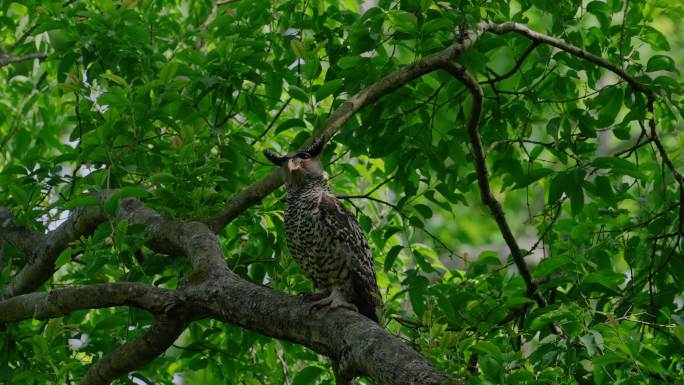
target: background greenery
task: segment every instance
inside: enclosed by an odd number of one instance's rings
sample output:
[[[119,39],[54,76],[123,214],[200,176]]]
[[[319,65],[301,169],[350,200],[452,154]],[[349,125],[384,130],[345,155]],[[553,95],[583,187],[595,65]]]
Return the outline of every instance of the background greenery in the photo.
[[[528,260],[550,306],[538,309],[528,297],[490,212],[481,202],[464,127],[469,107],[468,92],[448,74],[436,71],[394,92],[348,121],[323,152],[333,189],[356,214],[370,241],[386,306],[384,323],[438,366],[469,383],[552,384],[674,383],[684,381],[684,266],[679,187],[648,138],[646,100],[604,69],[547,46],[536,46],[515,73],[497,82],[531,44],[526,38],[512,35],[487,35],[459,59],[483,84],[485,102],[480,128],[493,188],[522,247],[531,252]],[[684,3],[660,1],[547,1],[485,2],[381,1],[373,8],[353,0],[263,1],[159,1],[0,1],[0,43],[12,56],[44,51],[49,57],[0,67],[0,204],[11,208],[21,221],[39,230],[52,229],[77,205],[83,192],[137,185],[150,192],[143,201],[171,218],[206,218],[219,211],[228,198],[272,170],[260,151],[266,147],[284,152],[303,143],[345,99],[393,71],[452,43],[454,26],[472,28],[479,20],[516,21],[590,51],[622,67],[657,94],[658,131],[676,168],[684,164],[682,77]],[[333,383],[328,361],[306,349],[214,321],[195,322],[163,357],[119,382],[171,383],[173,377],[190,383],[279,384]],[[77,311],[64,318],[5,325],[0,338],[0,383],[67,383],[79,378],[94,360],[136,335],[153,319],[147,312],[126,308]],[[190,269],[185,259],[154,255],[142,245],[141,229],[102,224],[92,236],[70,246],[57,261],[60,268],[48,287],[127,280],[173,288]],[[294,294],[312,289],[286,248],[283,226],[283,188],[226,226],[220,238],[231,269],[249,279]],[[4,251],[0,284],[6,284],[26,260],[10,245]],[[550,322],[564,330],[562,336],[551,333]]]

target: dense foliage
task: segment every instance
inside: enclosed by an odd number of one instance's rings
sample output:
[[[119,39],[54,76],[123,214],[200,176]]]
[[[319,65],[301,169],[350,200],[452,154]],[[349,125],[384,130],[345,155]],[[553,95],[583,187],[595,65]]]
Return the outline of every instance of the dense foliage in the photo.
[[[117,187],[171,218],[202,219],[221,211],[226,200],[273,170],[260,152],[267,147],[283,152],[297,148],[348,98],[388,74],[454,43],[454,29],[474,30],[479,21],[518,22],[606,59],[658,96],[652,113],[645,94],[604,68],[565,51],[513,34],[485,34],[458,59],[480,82],[485,96],[479,130],[486,155],[490,182],[548,306],[542,307],[530,299],[490,210],[481,201],[466,129],[471,99],[464,86],[445,71],[432,72],[387,95],[347,121],[323,152],[332,188],[356,215],[369,238],[385,303],[384,325],[446,372],[469,383],[554,384],[671,383],[684,380],[684,266],[682,220],[683,189],[674,176],[684,163],[682,83],[682,3],[655,1],[520,0],[516,2],[381,0],[374,7],[352,0],[265,1],[32,0],[0,2],[0,42],[7,58],[42,52],[48,57],[9,63],[0,68],[0,205],[10,208],[20,222],[41,233],[55,228],[76,207],[94,204],[84,193]],[[119,382],[169,383],[182,377],[186,383],[283,384],[334,383],[328,360],[303,347],[212,320],[195,321],[164,355]],[[81,377],[90,364],[149,326],[153,316],[133,307],[75,311],[65,317],[5,324],[0,339],[0,384],[68,383]],[[58,271],[43,289],[130,280],[173,289],[190,270],[186,258],[154,254],[145,245],[141,227],[107,222],[63,251],[56,262]],[[278,190],[231,222],[219,235],[230,268],[245,278],[294,295],[312,288],[287,250],[283,230],[284,189]],[[8,283],[29,257],[6,243],[0,264],[0,288]],[[109,200],[104,209],[114,215],[117,200]],[[648,125],[655,117],[658,144]]]

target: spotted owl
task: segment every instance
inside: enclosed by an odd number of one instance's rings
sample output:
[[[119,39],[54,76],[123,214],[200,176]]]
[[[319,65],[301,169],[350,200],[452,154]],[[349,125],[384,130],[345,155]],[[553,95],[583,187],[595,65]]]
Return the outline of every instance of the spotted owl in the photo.
[[[287,192],[285,216],[285,228],[287,244],[294,258],[301,266],[306,275],[320,292],[311,297],[316,299],[311,305],[316,308],[328,306],[330,308],[343,307],[355,310],[378,323],[377,313],[382,304],[370,248],[367,240],[354,216],[345,208],[329,189],[326,175],[319,157],[323,147],[323,139],[317,139],[304,151],[281,156],[267,150],[263,152],[269,160],[280,168]]]

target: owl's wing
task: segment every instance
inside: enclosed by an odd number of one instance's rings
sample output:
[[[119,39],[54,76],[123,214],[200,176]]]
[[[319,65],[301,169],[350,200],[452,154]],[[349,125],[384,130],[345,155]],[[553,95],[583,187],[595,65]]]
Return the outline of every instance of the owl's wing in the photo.
[[[323,194],[319,207],[320,215],[330,230],[334,240],[339,247],[340,257],[346,257],[350,274],[351,286],[354,291],[354,298],[350,300],[359,309],[360,313],[373,320],[378,322],[377,309],[382,306],[381,296],[377,283],[373,260],[368,242],[356,219],[340,202],[337,198],[330,194]]]

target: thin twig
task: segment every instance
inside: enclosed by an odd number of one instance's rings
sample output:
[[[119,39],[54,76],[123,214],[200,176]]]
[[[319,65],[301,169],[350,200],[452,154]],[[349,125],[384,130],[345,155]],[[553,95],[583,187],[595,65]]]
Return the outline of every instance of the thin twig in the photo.
[[[291,101],[293,97],[289,97],[286,101],[282,106],[280,109],[273,118],[270,123],[264,131],[256,138],[250,143],[250,145],[254,145],[255,143],[259,141],[269,132]]]

